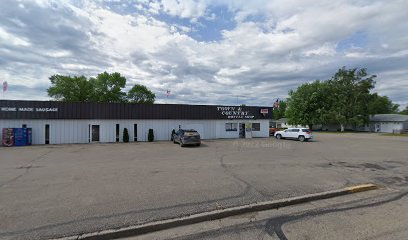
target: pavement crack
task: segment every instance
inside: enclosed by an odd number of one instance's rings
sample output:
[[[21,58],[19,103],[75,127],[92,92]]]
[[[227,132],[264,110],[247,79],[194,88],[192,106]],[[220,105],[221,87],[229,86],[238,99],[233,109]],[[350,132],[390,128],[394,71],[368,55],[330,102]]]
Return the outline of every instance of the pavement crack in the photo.
[[[227,174],[245,186],[243,195],[244,195],[248,194],[251,190],[255,193],[262,196],[262,197],[266,197],[267,196],[257,189],[247,181],[238,176],[237,174],[232,171],[227,166],[224,161],[224,159],[226,155],[224,154],[219,157],[220,164],[221,166]]]
[[[38,168],[37,167],[32,165],[37,161],[41,159],[53,151],[49,151],[29,161],[27,164],[17,167],[17,169],[25,169],[25,171],[21,174],[1,184],[0,183],[0,188],[5,186],[16,181],[22,177],[29,173],[30,169],[34,168]]]

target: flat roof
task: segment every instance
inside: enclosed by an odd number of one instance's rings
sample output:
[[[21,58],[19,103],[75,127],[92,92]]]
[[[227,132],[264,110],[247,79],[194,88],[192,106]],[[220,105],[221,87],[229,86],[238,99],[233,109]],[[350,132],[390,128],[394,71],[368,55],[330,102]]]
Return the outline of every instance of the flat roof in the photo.
[[[126,103],[112,103],[74,102],[46,101],[10,100],[0,100],[0,119],[195,119],[193,120],[208,119],[272,119],[272,107],[252,106],[237,106],[215,105],[199,105],[177,104],[148,104]],[[268,109],[268,114],[261,114],[261,109]]]
[[[388,122],[403,122],[408,121],[408,115],[396,114],[377,114],[370,117],[370,121]]]

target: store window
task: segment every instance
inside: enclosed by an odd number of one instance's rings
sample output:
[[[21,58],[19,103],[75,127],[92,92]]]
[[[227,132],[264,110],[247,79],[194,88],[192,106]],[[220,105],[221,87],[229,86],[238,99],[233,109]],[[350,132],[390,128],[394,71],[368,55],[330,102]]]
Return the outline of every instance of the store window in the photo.
[[[260,123],[252,123],[252,131],[260,131]]]
[[[237,123],[226,123],[225,126],[226,131],[237,131]]]

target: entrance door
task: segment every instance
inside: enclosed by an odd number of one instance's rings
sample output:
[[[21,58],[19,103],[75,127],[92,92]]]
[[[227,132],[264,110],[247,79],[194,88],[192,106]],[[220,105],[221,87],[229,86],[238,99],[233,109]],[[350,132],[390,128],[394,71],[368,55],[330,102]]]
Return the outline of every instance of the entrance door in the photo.
[[[239,138],[245,138],[245,123],[239,123]]]
[[[100,126],[98,125],[92,125],[92,141],[98,142],[99,140],[100,142],[100,135],[99,130]]]

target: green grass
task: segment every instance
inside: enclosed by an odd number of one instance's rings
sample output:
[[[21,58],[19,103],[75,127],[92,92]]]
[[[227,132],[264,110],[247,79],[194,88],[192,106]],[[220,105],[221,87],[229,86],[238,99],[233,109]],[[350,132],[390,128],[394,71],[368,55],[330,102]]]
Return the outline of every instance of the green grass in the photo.
[[[321,133],[336,134],[351,133],[360,133],[362,132],[352,131],[343,131],[345,132],[337,131],[311,131],[314,133]]]
[[[389,133],[384,133],[380,135],[385,136],[389,136],[404,137],[408,137],[408,133],[397,134]]]

